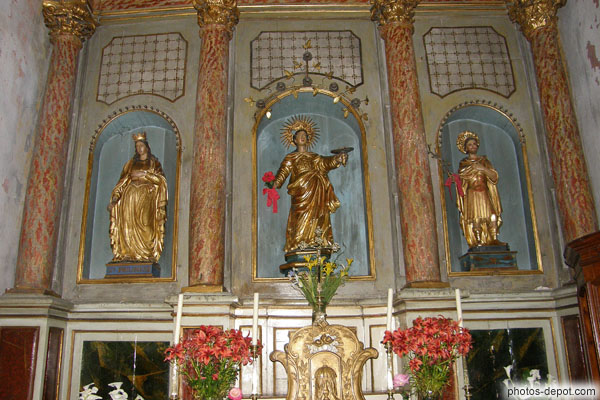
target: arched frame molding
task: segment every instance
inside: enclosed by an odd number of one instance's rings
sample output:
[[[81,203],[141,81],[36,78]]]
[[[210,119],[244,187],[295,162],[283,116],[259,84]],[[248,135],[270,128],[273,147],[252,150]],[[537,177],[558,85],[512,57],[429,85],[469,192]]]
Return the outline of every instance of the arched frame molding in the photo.
[[[458,113],[463,112],[470,107],[481,107],[483,112],[474,114],[484,114],[494,112],[498,120],[503,120],[504,125],[511,129],[519,145],[515,141],[515,152],[520,152],[516,156],[519,168],[523,169],[519,173],[519,184],[521,193],[525,231],[525,238],[528,242],[530,258],[534,263],[535,268],[514,270],[472,271],[461,271],[453,270],[452,265],[454,260],[450,237],[449,216],[448,189],[443,185],[447,178],[441,163],[438,160],[438,168],[441,198],[446,265],[448,276],[504,275],[539,274],[543,273],[535,209],[526,148],[526,139],[520,124],[513,118],[513,114],[496,103],[489,101],[476,100],[462,103],[454,107],[446,113],[439,125],[436,138],[436,152],[443,159],[443,142],[444,129],[449,122],[453,122],[453,117]],[[492,123],[483,119],[479,115],[471,119],[480,124]],[[504,207],[506,194],[500,192],[500,196],[504,206],[503,216],[511,211]],[[465,242],[459,227],[460,241]],[[502,235],[503,230],[501,226],[500,231],[500,240],[503,240]],[[492,163],[498,170],[498,166],[492,159]],[[455,148],[454,143],[449,144]],[[454,188],[452,188],[453,194],[455,194]],[[508,131],[504,132],[509,135]]]
[[[258,277],[258,213],[258,205],[259,189],[263,187],[258,176],[258,153],[257,144],[262,124],[268,113],[280,102],[290,96],[298,98],[299,94],[313,96],[322,95],[330,97],[333,104],[338,104],[340,116],[344,117],[345,113],[353,118],[358,128],[359,139],[361,144],[360,155],[362,162],[362,177],[366,230],[367,249],[366,253],[369,263],[369,270],[367,274],[355,276],[350,276],[350,280],[376,280],[376,269],[374,253],[372,210],[366,144],[366,130],[359,111],[354,108],[348,99],[328,90],[309,87],[304,87],[283,91],[266,102],[264,107],[255,113],[255,123],[252,129],[252,211],[252,282],[288,282],[287,277]],[[284,185],[279,192],[281,196],[287,196]],[[282,212],[287,216],[288,210],[281,208]],[[336,231],[334,229],[334,239],[337,243]],[[283,264],[283,249],[280,257]],[[343,256],[352,257],[352,253]],[[296,115],[292,113],[289,117]],[[297,114],[304,114],[302,111]],[[282,159],[285,154],[281,154]],[[285,235],[285,230],[281,233]]]
[[[177,263],[179,187],[182,150],[181,137],[179,129],[171,117],[164,112],[152,106],[142,105],[134,105],[120,108],[105,118],[95,131],[90,143],[89,149],[87,173],[82,217],[77,275],[77,284],[111,284],[125,282],[129,283],[136,282],[167,282],[176,281],[176,267]],[[162,128],[170,130],[174,135],[174,148],[176,152],[176,159],[173,166],[174,172],[174,182],[167,182],[168,185],[175,185],[169,192],[167,223],[172,220],[171,252],[169,273],[167,277],[147,278],[89,278],[89,272],[83,271],[87,261],[86,253],[89,253],[89,241],[90,217],[93,217],[94,210],[90,210],[90,197],[92,190],[92,182],[99,171],[94,171],[95,161],[95,155],[102,133],[106,132],[110,125],[125,116],[133,116],[133,113],[147,113],[148,118],[140,118],[149,123],[161,121]],[[167,160],[162,159],[163,170]],[[142,120],[139,128],[145,128]],[[124,165],[118,165],[119,172]],[[135,125],[128,129],[138,129]]]

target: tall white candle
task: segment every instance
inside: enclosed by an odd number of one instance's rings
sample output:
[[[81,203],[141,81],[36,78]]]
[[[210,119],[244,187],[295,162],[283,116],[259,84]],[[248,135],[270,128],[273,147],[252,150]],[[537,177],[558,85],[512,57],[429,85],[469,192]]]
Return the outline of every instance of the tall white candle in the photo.
[[[253,313],[252,335],[252,345],[256,345],[257,344],[258,332],[258,313],[259,297],[259,293],[254,292],[254,296]]]
[[[387,310],[386,325],[386,330],[391,331],[392,327],[392,318],[393,298],[393,289],[389,287],[388,292]]]
[[[461,297],[461,293],[459,288],[455,289],[456,302],[457,314],[458,322],[460,327],[463,327],[463,317],[462,312]]]
[[[175,328],[174,332],[173,343],[175,345],[179,343],[180,332],[181,326],[181,322],[183,303],[183,294],[179,294],[177,307]],[[171,398],[177,398],[178,394],[178,371],[177,364],[173,362],[172,364],[171,387]]]
[[[178,299],[177,309],[176,320],[174,338],[173,342],[178,345],[179,341],[181,325],[182,312],[183,304],[183,294],[179,294]]]

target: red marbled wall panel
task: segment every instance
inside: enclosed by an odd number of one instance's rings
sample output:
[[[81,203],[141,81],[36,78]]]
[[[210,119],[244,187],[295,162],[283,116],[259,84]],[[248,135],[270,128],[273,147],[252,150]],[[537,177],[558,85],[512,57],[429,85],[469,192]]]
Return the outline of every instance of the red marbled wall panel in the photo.
[[[189,285],[203,284],[208,285],[223,285],[224,245],[226,195],[225,191],[226,167],[226,124],[228,55],[230,35],[225,27],[214,24],[201,29],[202,46],[200,52],[200,59],[197,94],[193,165],[191,187],[190,224]]]
[[[404,257],[407,283],[422,281],[439,281],[440,277],[433,193],[420,100],[411,27],[391,23],[381,28],[381,34],[385,41],[386,58],[390,95],[395,162],[398,188]]]
[[[556,28],[538,29],[533,35],[531,42],[546,131],[546,136],[554,180],[557,200],[562,223],[564,239],[568,242],[598,230],[595,207],[591,193],[587,169],[577,125],[558,42]]]
[[[0,399],[7,400],[29,400],[33,398],[33,394],[36,363],[38,345],[39,327],[0,327]]]
[[[50,290],[63,194],[65,168],[69,139],[69,130],[70,108],[75,82],[78,53],[82,44],[78,37],[70,35],[58,35],[55,39],[38,135],[36,139],[26,195],[15,281],[15,288]]]

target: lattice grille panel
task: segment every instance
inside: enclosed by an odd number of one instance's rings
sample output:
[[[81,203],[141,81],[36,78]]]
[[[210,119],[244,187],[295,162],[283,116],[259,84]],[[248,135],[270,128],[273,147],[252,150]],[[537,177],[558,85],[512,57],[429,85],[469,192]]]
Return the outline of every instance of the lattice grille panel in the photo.
[[[171,101],[175,100],[184,95],[185,77],[185,69],[187,54],[187,43],[180,33],[169,33],[165,34],[156,34],[132,36],[114,37],[108,45],[103,49],[98,87],[97,100],[107,104],[111,104],[120,99],[137,94],[149,94],[161,96]]]
[[[363,83],[361,48],[360,39],[350,31],[317,31],[291,32],[262,32],[251,43],[251,87],[258,89],[262,89],[277,80],[286,77],[285,71],[297,74],[296,81],[305,70],[305,62],[302,57],[306,50],[312,52],[312,58],[309,62],[309,73],[325,75],[333,71],[333,77],[344,81],[352,86],[357,86]],[[310,39],[311,48],[307,49],[303,47]],[[300,63],[302,68],[294,68],[295,64]]]
[[[433,28],[424,35],[424,40],[430,81],[431,91],[443,97],[452,92],[459,90],[474,88],[486,89],[508,97],[515,91],[515,85],[511,61],[505,38],[499,34],[491,27],[450,27],[446,28]]]

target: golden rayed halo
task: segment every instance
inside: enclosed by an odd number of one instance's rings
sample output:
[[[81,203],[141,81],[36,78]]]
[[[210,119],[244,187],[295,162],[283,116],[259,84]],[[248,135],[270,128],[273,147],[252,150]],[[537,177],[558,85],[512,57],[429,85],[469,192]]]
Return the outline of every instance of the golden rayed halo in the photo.
[[[309,149],[317,142],[319,135],[319,129],[314,121],[309,117],[300,115],[296,115],[287,120],[281,130],[281,139],[283,144],[288,148],[294,144],[293,139],[294,133],[300,130],[305,130],[307,134],[307,149]]]
[[[456,145],[460,152],[465,153],[466,153],[465,146],[466,142],[470,139],[474,139],[476,141],[478,148],[480,143],[478,135],[470,131],[463,131],[458,135]]]
[[[144,132],[140,132],[135,134],[134,135],[133,133],[132,138],[134,142],[141,141],[146,141],[146,133]]]

